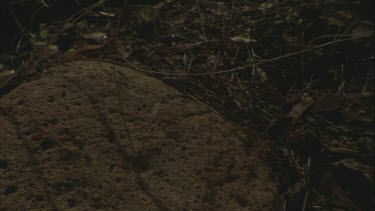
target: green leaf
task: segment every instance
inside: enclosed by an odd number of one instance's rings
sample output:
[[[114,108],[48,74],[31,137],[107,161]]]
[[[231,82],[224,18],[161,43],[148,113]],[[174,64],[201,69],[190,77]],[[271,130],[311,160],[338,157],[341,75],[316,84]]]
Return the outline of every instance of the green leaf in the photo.
[[[46,30],[41,30],[40,33],[41,40],[42,39],[44,40],[47,39],[48,33]]]

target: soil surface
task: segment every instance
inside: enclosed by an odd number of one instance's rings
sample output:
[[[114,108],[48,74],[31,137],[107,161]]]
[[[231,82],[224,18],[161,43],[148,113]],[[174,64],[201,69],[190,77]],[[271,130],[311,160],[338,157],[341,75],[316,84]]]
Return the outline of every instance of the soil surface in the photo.
[[[82,61],[65,64],[45,71],[39,78],[23,84],[2,98],[0,104],[0,210],[50,210],[55,209],[98,210],[270,210],[276,190],[276,183],[271,171],[264,160],[264,153],[258,145],[259,137],[226,120],[206,106],[195,101],[171,87],[158,80],[129,69],[105,63]]]

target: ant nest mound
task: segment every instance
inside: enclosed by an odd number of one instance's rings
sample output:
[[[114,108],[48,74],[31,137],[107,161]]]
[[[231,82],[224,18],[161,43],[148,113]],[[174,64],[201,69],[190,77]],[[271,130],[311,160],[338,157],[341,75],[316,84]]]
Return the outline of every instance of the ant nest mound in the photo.
[[[0,210],[63,210],[67,209],[86,210],[270,210],[276,190],[276,183],[271,171],[264,161],[264,154],[256,142],[259,141],[254,134],[247,135],[239,127],[228,121],[208,108],[158,80],[130,69],[100,62],[82,61],[65,64],[47,70],[39,78],[23,84],[0,99]]]

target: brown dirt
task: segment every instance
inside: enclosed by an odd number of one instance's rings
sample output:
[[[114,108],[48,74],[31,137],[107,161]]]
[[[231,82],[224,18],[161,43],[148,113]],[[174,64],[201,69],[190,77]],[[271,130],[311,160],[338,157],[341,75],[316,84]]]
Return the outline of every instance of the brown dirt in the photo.
[[[126,68],[103,63],[85,61],[70,63],[47,70],[40,78],[23,84],[5,96],[0,101],[0,210],[45,210],[58,209],[91,210],[95,209],[106,210],[267,210],[271,209],[276,183],[269,167],[265,164],[263,152],[257,144],[258,136],[249,134],[211,110],[158,80]]]

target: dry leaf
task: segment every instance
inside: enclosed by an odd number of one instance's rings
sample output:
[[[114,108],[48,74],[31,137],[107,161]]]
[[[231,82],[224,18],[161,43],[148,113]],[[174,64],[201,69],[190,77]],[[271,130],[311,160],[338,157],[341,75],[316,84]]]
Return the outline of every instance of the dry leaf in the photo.
[[[313,104],[315,100],[311,97],[306,94],[305,93],[302,97],[301,102],[294,106],[290,113],[289,112],[288,116],[295,120],[299,119],[306,110]]]
[[[242,43],[247,44],[251,42],[252,41],[248,38],[237,36],[236,37],[232,37],[231,40],[238,43]]]
[[[101,32],[93,32],[95,33],[87,34],[83,35],[83,38],[88,39],[94,40],[97,41],[103,41],[107,39],[107,35]]]

